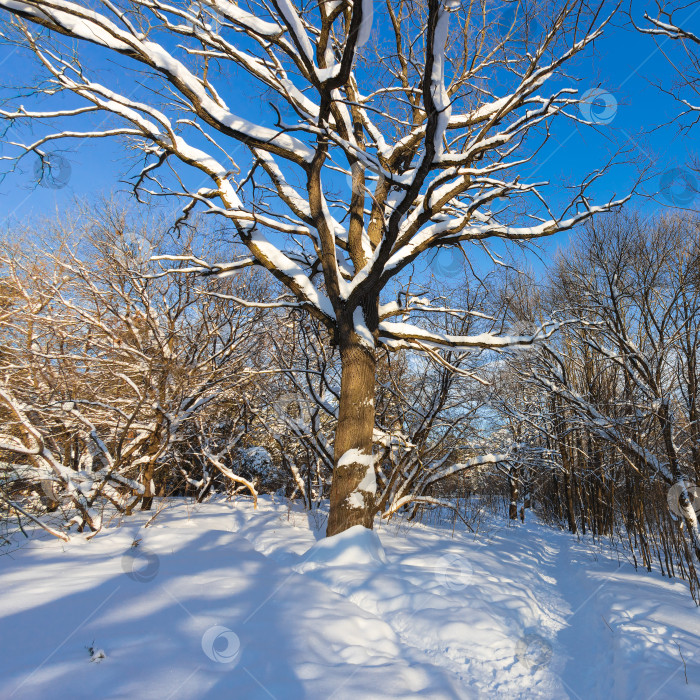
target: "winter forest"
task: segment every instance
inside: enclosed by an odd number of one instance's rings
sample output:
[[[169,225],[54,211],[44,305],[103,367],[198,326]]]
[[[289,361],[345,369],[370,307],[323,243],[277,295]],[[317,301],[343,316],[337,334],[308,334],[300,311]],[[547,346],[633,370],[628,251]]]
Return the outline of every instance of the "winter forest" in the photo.
[[[700,697],[700,57],[700,3],[696,0],[194,0],[0,0],[0,699],[280,699],[695,699]]]

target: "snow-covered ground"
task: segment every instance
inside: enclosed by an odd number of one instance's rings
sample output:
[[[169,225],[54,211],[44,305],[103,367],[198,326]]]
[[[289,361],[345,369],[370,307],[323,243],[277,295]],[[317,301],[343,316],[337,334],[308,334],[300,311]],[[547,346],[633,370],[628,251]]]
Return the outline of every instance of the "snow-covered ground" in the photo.
[[[150,515],[139,514],[89,540],[77,534],[68,545],[38,536],[0,560],[0,698],[26,699],[309,698],[573,698],[700,699],[700,616],[683,583],[641,572],[592,546],[530,519],[525,525],[492,520],[477,534],[396,521],[378,526],[375,534],[355,528],[334,539],[323,540],[324,513],[311,514],[264,497],[255,512],[249,502],[169,503],[148,528],[142,527]]]

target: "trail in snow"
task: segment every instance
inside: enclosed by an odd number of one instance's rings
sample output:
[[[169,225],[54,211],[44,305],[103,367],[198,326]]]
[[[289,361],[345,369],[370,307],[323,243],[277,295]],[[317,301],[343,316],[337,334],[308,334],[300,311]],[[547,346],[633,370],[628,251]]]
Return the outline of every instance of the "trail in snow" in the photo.
[[[323,513],[310,514],[264,497],[257,512],[247,503],[213,502],[196,506],[174,501],[147,530],[142,527],[148,516],[140,514],[88,541],[79,536],[67,546],[40,538],[0,560],[0,697],[21,700],[37,698],[418,698],[700,698],[700,616],[683,583],[640,572],[589,545],[534,521],[521,526],[494,519],[485,530],[475,535],[396,521],[375,531],[350,531],[337,538],[322,540]],[[91,645],[106,656],[90,661]]]

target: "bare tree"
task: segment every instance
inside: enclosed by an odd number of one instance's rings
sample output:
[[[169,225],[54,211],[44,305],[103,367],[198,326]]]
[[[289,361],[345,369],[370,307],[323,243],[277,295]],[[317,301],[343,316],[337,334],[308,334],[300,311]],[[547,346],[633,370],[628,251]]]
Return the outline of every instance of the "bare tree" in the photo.
[[[188,427],[212,404],[227,404],[253,378],[248,359],[260,342],[252,331],[265,310],[237,306],[212,294],[204,296],[193,276],[144,275],[144,249],[159,251],[154,218],[135,229],[124,212],[112,207],[94,214],[86,207],[46,239],[45,250],[24,243],[6,243],[0,251],[0,261],[6,284],[15,290],[13,311],[0,319],[2,383],[0,387],[1,449],[34,465],[34,483],[45,482],[41,491],[57,504],[63,492],[80,514],[81,523],[96,531],[101,525],[99,506],[106,500],[128,513],[138,504],[150,510],[158,482],[166,482],[174,445],[189,438]],[[205,444],[199,449],[217,472],[247,486]],[[217,281],[218,294],[235,292],[243,287],[252,296],[253,285],[244,279]]]
[[[10,43],[35,56],[47,80],[35,89],[41,97],[65,98],[58,108],[5,107],[0,114],[15,123],[70,122],[29,142],[12,139],[18,157],[31,152],[50,168],[48,146],[62,139],[124,137],[146,160],[133,186],[138,197],[172,194],[185,199],[183,218],[198,207],[229,220],[248,253],[220,263],[189,255],[188,270],[210,275],[227,275],[253,264],[267,269],[290,294],[270,303],[307,312],[323,324],[340,353],[342,367],[328,536],[358,524],[371,528],[378,501],[373,440],[378,349],[498,349],[534,343],[553,332],[550,324],[525,336],[451,335],[412,322],[415,307],[408,299],[386,302],[392,281],[439,247],[485,246],[489,239],[528,241],[562,232],[619,202],[592,205],[587,192],[608,166],[604,163],[573,188],[567,204],[556,210],[547,204],[545,184],[528,180],[524,172],[548,137],[551,123],[557,116],[579,121],[576,91],[566,73],[567,66],[600,36],[610,19],[603,6],[572,0],[548,2],[536,32],[521,31],[530,19],[517,11],[508,27],[497,21],[504,8],[482,0],[386,3],[381,13],[371,0],[310,3],[201,0],[167,3],[157,0],[124,0],[96,6],[65,0],[0,0],[10,19],[6,34]],[[125,93],[112,74],[94,78],[85,44],[100,46],[135,76],[147,73],[148,88]],[[235,112],[236,95],[226,84],[235,75],[261,95],[273,94],[273,105],[250,119]],[[429,301],[420,307],[420,315],[444,312]],[[78,41],[77,52],[61,43],[60,34]],[[509,202],[528,215],[511,215]],[[370,42],[373,21],[380,27]],[[209,187],[191,184],[204,177]]]

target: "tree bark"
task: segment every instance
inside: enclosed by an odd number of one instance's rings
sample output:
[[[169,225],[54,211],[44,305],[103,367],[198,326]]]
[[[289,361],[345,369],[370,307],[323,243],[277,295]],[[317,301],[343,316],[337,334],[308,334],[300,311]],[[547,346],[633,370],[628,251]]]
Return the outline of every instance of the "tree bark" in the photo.
[[[371,529],[375,510],[375,493],[373,488],[366,490],[356,490],[361,483],[375,485],[374,467],[371,463],[371,479],[363,481],[370,476],[367,457],[373,453],[373,435],[375,412],[374,406],[376,361],[375,351],[362,342],[353,331],[346,342],[341,341],[341,386],[339,414],[334,447],[334,468],[330,497],[330,510],[326,536],[332,536],[358,524]]]
[[[511,466],[508,476],[510,501],[509,502],[509,520],[516,520],[518,515],[517,502],[518,504],[519,491],[518,486],[519,480],[516,468]]]

